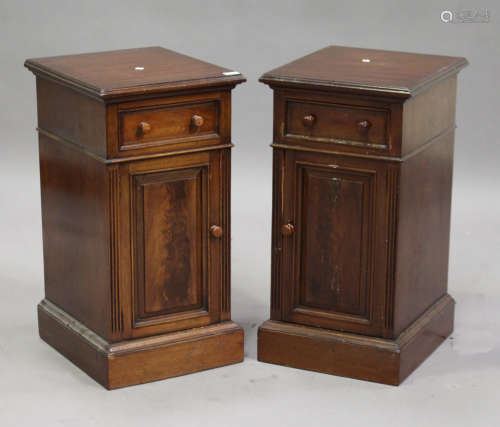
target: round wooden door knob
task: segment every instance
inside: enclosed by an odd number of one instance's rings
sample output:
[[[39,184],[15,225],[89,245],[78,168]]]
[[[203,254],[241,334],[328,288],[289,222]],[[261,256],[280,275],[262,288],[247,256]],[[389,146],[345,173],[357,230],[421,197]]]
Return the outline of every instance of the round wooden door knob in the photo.
[[[312,127],[314,124],[316,120],[316,118],[314,115],[310,114],[303,117],[303,122],[304,126],[308,127]]]
[[[193,115],[191,119],[191,121],[192,125],[196,128],[200,128],[203,125],[204,121],[203,117],[198,115]]]
[[[282,235],[286,236],[290,236],[294,231],[294,226],[291,224],[290,223],[282,225],[281,229]]]
[[[222,237],[223,231],[222,227],[215,225],[213,225],[210,227],[210,231],[213,237],[218,238]]]
[[[145,122],[141,122],[138,127],[139,127],[139,129],[140,133],[145,134],[149,133],[151,130],[151,126],[149,123]]]
[[[371,127],[371,122],[370,122],[367,120],[363,120],[358,122],[357,121],[357,125],[359,129],[363,131],[369,129],[367,128]]]

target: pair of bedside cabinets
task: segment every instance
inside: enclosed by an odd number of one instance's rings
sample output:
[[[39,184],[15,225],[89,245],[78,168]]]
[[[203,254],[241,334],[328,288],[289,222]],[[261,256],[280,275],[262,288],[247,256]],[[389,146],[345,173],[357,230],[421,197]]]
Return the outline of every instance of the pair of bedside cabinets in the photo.
[[[243,329],[230,319],[230,263],[231,89],[245,80],[241,74],[161,48],[156,47],[26,60],[25,66],[36,75],[44,257],[45,297],[38,307],[40,337],[110,390],[243,361]],[[274,90],[271,316],[258,331],[258,357],[261,361],[389,384],[400,384],[453,330],[454,300],[447,294],[447,282],[456,87],[456,73],[468,63],[462,58],[330,46],[263,75],[260,79]]]

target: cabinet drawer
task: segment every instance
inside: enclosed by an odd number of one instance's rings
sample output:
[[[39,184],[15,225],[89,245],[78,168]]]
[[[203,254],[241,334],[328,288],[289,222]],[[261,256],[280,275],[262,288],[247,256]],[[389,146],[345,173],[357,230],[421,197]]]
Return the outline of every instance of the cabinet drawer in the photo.
[[[219,102],[215,100],[207,100],[182,103],[148,106],[119,110],[119,134],[120,150],[128,150],[196,139],[219,137]]]
[[[387,149],[387,131],[389,110],[368,107],[300,100],[286,100],[284,137],[305,139],[320,142],[327,142],[380,149]]]

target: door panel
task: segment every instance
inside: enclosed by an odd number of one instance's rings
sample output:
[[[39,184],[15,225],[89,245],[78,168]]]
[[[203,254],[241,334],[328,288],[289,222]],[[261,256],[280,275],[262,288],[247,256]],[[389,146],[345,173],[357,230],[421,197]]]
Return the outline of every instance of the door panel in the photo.
[[[207,166],[201,167],[138,175],[134,176],[134,187],[136,194],[136,248],[138,255],[136,259],[137,271],[137,302],[136,311],[138,320],[207,306],[204,290],[202,249],[205,237],[203,231],[203,212],[207,212],[206,199]]]
[[[314,326],[374,335],[380,333],[383,327],[385,288],[386,243],[383,238],[386,226],[384,220],[386,205],[384,186],[385,168],[382,163],[323,154],[286,151],[282,177],[283,217],[280,222],[293,224],[294,231],[290,236],[282,235],[282,258],[280,264],[283,308],[282,313],[283,320]],[[376,228],[375,223],[383,225]]]
[[[301,242],[301,249],[298,282],[298,305],[312,308],[365,316],[367,291],[366,274],[366,264],[368,221],[367,215],[370,199],[370,175],[361,175],[346,171],[298,164],[298,190],[301,195],[298,208],[299,214],[298,238]]]
[[[128,228],[130,237],[129,264],[131,282],[129,286],[130,298],[129,311],[126,317],[131,320],[126,336],[138,337],[207,325],[221,320],[221,268],[223,256],[221,239],[213,237],[209,231],[212,224],[225,226],[221,209],[223,205],[220,178],[220,171],[225,159],[220,152],[214,151],[133,162],[123,165],[122,207],[127,205],[130,213]]]

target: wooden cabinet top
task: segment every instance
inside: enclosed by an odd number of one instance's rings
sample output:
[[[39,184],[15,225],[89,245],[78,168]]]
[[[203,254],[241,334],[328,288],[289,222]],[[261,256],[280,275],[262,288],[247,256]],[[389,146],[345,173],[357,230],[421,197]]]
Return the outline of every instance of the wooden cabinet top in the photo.
[[[85,92],[92,96],[104,99],[112,99],[121,97],[152,94],[162,92],[185,90],[215,86],[227,86],[231,87],[246,80],[242,75],[229,69],[221,67],[160,47],[141,48],[30,59],[26,60],[25,66],[37,75],[54,79],[64,84],[69,85]]]
[[[378,93],[406,98],[415,94],[422,89],[436,81],[454,74],[467,65],[466,58],[389,51],[335,46],[329,46],[266,73],[259,80],[273,87],[280,86],[330,90],[339,90],[360,93]]]

